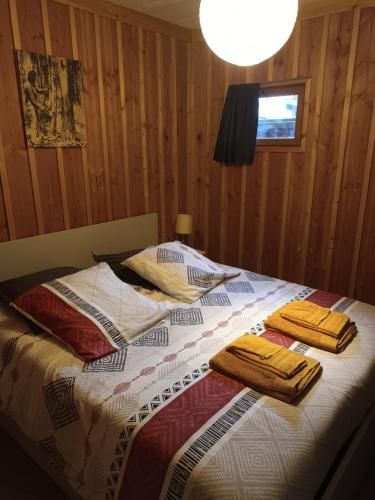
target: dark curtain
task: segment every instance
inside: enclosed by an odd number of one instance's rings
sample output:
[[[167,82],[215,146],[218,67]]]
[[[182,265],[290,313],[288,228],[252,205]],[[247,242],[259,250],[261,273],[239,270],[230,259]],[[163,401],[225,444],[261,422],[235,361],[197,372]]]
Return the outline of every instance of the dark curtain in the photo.
[[[259,84],[243,84],[229,86],[224,107],[214,155],[214,160],[220,163],[231,165],[248,165],[252,163],[254,157],[258,122],[259,99]]]

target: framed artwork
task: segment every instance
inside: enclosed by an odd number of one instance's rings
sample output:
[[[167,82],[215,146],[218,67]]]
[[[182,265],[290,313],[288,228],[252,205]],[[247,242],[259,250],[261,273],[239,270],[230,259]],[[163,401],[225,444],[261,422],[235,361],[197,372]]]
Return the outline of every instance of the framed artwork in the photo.
[[[75,60],[16,50],[21,98],[27,147],[81,147],[86,145],[86,138],[85,115],[82,97],[82,84],[81,63]]]

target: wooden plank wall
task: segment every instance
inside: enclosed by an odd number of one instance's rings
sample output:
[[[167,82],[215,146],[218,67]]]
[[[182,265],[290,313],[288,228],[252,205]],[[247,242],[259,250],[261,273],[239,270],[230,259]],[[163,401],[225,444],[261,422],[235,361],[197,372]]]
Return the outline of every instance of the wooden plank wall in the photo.
[[[315,10],[310,17],[301,19],[286,46],[270,60],[251,68],[237,68],[222,62],[188,31],[97,0],[0,0],[0,242],[150,212],[159,212],[159,236],[161,241],[174,239],[175,213],[188,211],[194,215],[194,232],[189,241],[193,246],[207,250],[211,258],[313,286],[353,296],[375,304],[375,165],[374,152],[375,130],[375,8],[363,6],[339,12],[333,7],[321,16]],[[222,167],[213,162],[212,157],[227,87],[232,83],[311,77],[311,95],[305,153],[257,153],[252,167]],[[26,149],[23,129],[14,55],[15,48],[77,58],[82,61],[88,144],[87,148]]]
[[[153,212],[159,212],[160,240],[173,239],[176,212],[186,210],[187,117],[187,41],[191,39],[191,32],[100,2],[81,2],[42,0],[0,0],[0,241],[19,238]],[[14,48],[79,59],[83,66],[83,81],[87,128],[87,148],[70,148],[26,149],[23,128],[14,54]]]
[[[359,298],[375,304],[375,166],[374,151],[375,129],[375,8],[357,8],[351,10],[299,20],[292,36],[284,48],[267,62],[246,70],[226,64],[212,54],[202,41],[194,41],[189,45],[188,90],[188,207],[194,217],[194,232],[191,238],[191,245],[208,250],[211,258],[293,281]],[[254,164],[248,167],[221,167],[212,160],[216,137],[227,87],[233,83],[286,80],[311,76],[311,95],[305,153],[256,153]]]

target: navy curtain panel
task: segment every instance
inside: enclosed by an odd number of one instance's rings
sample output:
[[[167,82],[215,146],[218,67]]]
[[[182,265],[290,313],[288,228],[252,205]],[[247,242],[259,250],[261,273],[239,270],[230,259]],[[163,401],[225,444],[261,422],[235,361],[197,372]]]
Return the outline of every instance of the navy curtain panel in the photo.
[[[217,140],[214,156],[214,160],[220,163],[228,165],[247,165],[252,164],[255,152],[259,105],[259,84],[243,84],[229,86],[227,94]]]

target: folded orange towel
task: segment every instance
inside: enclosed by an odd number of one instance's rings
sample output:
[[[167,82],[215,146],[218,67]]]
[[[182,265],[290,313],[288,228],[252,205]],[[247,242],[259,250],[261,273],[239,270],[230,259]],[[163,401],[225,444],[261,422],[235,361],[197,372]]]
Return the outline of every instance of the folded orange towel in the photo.
[[[307,365],[304,357],[279,345],[273,343],[268,340],[258,336],[252,335],[244,335],[232,343],[226,346],[226,350],[242,360],[258,366],[284,379],[289,379]]]
[[[301,326],[338,338],[342,336],[346,329],[350,321],[349,317],[344,313],[332,311],[327,308],[322,307],[307,301],[298,301],[296,300],[289,303],[279,309],[281,316],[285,319],[300,326]]]
[[[287,349],[260,337],[251,335],[245,335],[224,348],[210,360],[210,366],[217,371],[261,392],[286,402],[291,402],[304,392],[321,371],[320,362]]]
[[[342,333],[340,337],[336,338],[330,335],[298,325],[288,320],[284,319],[280,313],[279,309],[266,319],[265,324],[266,327],[272,330],[278,331],[288,336],[312,346],[335,353],[339,353],[352,341],[357,331],[356,327],[354,323],[349,323]]]

